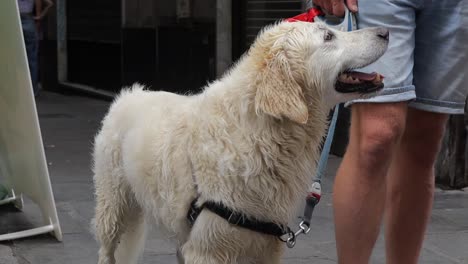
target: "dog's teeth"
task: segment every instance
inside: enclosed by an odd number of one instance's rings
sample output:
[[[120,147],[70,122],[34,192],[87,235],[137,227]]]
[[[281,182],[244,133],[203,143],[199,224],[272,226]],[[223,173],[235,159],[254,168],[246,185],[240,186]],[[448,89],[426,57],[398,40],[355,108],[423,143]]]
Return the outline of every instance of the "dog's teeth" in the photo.
[[[377,84],[381,83],[382,78],[383,79],[380,74],[377,74],[374,80],[373,79],[373,83]]]
[[[360,79],[353,76],[349,76],[348,79],[349,83],[354,83],[352,84],[360,83],[361,81]]]
[[[353,84],[361,83],[362,81],[358,78],[349,74],[345,73],[344,73],[339,76],[339,81],[346,83]]]
[[[340,75],[339,76],[339,81],[344,82],[346,82],[347,78],[348,80],[348,75],[346,74],[342,74]]]

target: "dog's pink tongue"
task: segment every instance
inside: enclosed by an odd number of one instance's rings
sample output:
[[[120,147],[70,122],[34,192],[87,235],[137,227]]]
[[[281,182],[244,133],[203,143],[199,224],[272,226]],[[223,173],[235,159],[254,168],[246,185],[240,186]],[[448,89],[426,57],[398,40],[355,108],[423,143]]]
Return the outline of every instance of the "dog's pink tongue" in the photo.
[[[364,81],[371,81],[375,79],[376,79],[377,75],[379,74],[375,72],[371,73],[366,73],[354,71],[353,72],[349,72],[348,75]]]

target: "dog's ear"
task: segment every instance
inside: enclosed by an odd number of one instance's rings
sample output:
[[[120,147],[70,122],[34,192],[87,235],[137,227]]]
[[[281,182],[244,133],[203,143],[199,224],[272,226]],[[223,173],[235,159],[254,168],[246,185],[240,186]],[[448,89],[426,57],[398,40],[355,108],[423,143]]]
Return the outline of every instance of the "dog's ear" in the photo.
[[[293,121],[304,125],[308,119],[308,109],[303,92],[300,86],[294,78],[291,68],[284,50],[280,49],[270,56],[257,78],[257,89],[255,97],[255,107],[257,112],[261,111],[277,118],[285,117]]]

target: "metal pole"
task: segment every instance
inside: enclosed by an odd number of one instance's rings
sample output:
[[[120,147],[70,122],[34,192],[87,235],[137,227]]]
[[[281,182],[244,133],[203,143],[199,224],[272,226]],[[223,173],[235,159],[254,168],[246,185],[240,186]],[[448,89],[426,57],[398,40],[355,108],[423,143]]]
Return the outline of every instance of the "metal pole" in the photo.
[[[232,0],[217,0],[216,5],[216,67],[216,73],[217,77],[221,76],[230,66],[232,62]]]
[[[57,61],[58,79],[59,83],[66,82],[68,79],[68,68],[67,45],[67,28],[66,5],[66,0],[57,0],[56,5],[57,5],[56,9],[57,15],[56,14],[57,20]]]

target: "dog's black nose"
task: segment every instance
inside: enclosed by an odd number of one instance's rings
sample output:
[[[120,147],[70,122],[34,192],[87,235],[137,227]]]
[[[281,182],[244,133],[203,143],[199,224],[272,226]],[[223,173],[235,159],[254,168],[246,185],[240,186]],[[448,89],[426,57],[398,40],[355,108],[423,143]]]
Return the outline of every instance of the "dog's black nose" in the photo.
[[[389,30],[387,28],[381,27],[377,29],[377,35],[378,37],[383,39],[387,41],[389,40]]]

